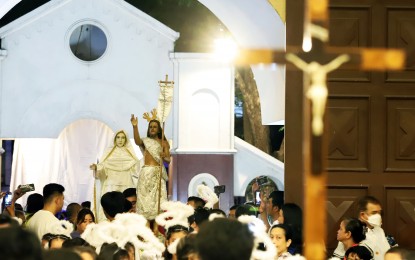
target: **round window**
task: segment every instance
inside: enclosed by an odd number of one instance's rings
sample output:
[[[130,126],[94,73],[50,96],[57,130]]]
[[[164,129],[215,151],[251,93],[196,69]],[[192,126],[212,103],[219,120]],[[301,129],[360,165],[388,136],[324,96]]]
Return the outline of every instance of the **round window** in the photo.
[[[99,59],[105,52],[107,48],[107,38],[103,30],[96,26],[91,24],[83,24],[75,28],[75,29],[71,34],[69,41],[71,51],[76,57],[84,61],[93,61]]]

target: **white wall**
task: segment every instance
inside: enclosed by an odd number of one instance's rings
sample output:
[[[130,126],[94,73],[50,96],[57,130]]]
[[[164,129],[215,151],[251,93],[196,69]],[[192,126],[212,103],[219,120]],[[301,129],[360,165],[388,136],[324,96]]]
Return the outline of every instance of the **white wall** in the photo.
[[[171,57],[174,62],[176,84],[179,86],[175,90],[174,100],[175,134],[173,142],[174,149],[180,153],[202,153],[206,152],[221,153],[235,152],[233,145],[234,126],[233,122],[234,114],[234,78],[233,67],[229,64],[220,62],[214,59],[212,55],[205,54],[185,53],[174,53]]]
[[[238,45],[242,48],[252,48],[256,49],[261,48],[284,50],[286,45],[285,28],[285,24],[271,5],[268,0],[228,0],[224,1],[220,0],[198,0],[216,15],[228,29]],[[271,124],[285,119],[285,65],[277,65],[273,64],[272,66],[251,66],[255,77],[261,101],[262,124],[266,125]]]
[[[261,111],[262,123],[265,125],[276,125],[274,124],[282,125],[284,124],[285,116],[285,65],[280,65],[273,64],[269,65],[252,65],[251,67],[255,77],[260,98],[261,104]]]
[[[235,138],[235,148],[239,151],[235,154],[234,161],[234,196],[245,196],[245,192],[248,185],[253,179],[259,176],[267,176],[274,181],[277,186],[278,190],[284,190],[284,163],[265,153],[255,147],[236,137]]]
[[[0,104],[0,137],[14,138],[19,137],[41,137],[56,138],[65,126],[79,119],[98,119],[113,129],[125,129],[132,133],[129,120],[131,113],[135,113],[141,120],[142,113],[156,107],[159,90],[157,82],[164,79],[166,74],[173,75],[173,67],[168,55],[173,49],[173,43],[178,38],[178,34],[122,0],[53,0],[6,26],[0,29],[0,36],[2,40],[2,47],[7,50],[8,56],[1,61]],[[93,62],[83,62],[76,58],[70,50],[68,42],[70,34],[74,28],[84,22],[93,23],[102,29],[107,35],[108,49],[101,58]],[[146,122],[144,119],[139,122],[142,135],[146,130]],[[167,124],[166,135],[171,136],[171,124]]]

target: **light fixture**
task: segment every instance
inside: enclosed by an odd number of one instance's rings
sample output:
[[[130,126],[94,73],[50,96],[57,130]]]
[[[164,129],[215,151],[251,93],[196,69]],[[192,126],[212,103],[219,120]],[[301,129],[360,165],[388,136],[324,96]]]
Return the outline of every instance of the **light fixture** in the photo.
[[[224,38],[219,38],[214,41],[214,55],[217,59],[225,62],[229,62],[233,60],[236,56],[238,52],[238,48],[236,44],[232,38],[228,37],[222,37]]]

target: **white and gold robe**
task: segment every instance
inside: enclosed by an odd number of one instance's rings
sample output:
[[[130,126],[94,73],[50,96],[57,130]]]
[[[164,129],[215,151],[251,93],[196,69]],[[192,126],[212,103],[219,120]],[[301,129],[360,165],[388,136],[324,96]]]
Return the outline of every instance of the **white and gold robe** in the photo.
[[[141,169],[139,176],[137,188],[137,212],[143,215],[146,219],[150,220],[154,219],[159,214],[158,209],[158,184],[160,173],[160,166],[156,166],[144,165]],[[160,163],[162,159],[160,155],[162,150],[160,143],[158,141],[151,138],[142,138],[145,148],[145,152],[150,154],[154,158],[156,162]],[[164,165],[162,165],[160,182],[161,192],[160,205],[165,201],[167,201],[167,197],[166,182],[168,178]]]

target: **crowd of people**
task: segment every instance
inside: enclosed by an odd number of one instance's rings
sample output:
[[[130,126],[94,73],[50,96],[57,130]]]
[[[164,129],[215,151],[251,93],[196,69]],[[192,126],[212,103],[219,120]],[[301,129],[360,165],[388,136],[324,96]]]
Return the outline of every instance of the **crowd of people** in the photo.
[[[147,219],[136,212],[133,206],[137,198],[134,188],[127,188],[124,192],[112,191],[105,193],[100,201],[106,219],[98,224],[89,202],[71,203],[63,210],[65,189],[61,184],[51,183],[43,187],[43,195],[35,193],[28,197],[25,211],[16,202],[24,194],[19,188],[13,192],[12,204],[0,215],[0,251],[1,259],[141,259],[281,259],[299,259],[304,245],[302,238],[302,210],[298,205],[291,203],[284,203],[283,192],[275,191],[263,200],[259,207],[250,203],[232,206],[227,214],[221,209],[206,208],[204,199],[195,196],[189,197],[187,203],[175,202],[166,202],[161,205],[161,213],[154,219],[158,225],[158,230],[150,229]],[[381,226],[381,204],[375,197],[367,196],[358,201],[359,214],[356,218],[348,216],[341,221],[337,235],[338,245],[331,259],[414,259],[414,253],[389,242]],[[262,225],[274,248],[274,257],[252,258],[255,251],[265,251],[270,245],[263,241],[258,243],[256,231],[262,229],[251,222],[237,221],[244,217],[250,216],[261,222],[265,214],[269,227]],[[141,229],[134,233],[133,229]]]
[[[274,191],[257,206],[251,203],[232,206],[227,214],[221,209],[205,208],[206,201],[200,197],[190,196],[186,203],[169,201],[162,204],[161,213],[154,219],[158,226],[157,230],[151,229],[146,218],[136,212],[134,204],[138,196],[133,188],[127,188],[124,192],[112,191],[105,193],[100,201],[106,219],[98,224],[89,202],[71,203],[63,210],[65,189],[61,184],[51,183],[43,187],[43,195],[35,193],[28,197],[25,211],[16,201],[25,194],[19,189],[14,191],[11,205],[7,207],[0,216],[0,251],[1,259],[157,259],[290,259],[300,259],[304,244],[302,238],[302,210],[298,205],[291,203],[284,203],[283,192]],[[367,196],[358,201],[359,213],[357,217],[345,217],[340,223],[337,235],[338,245],[331,259],[386,259],[414,259],[414,252],[402,248],[391,242],[381,227],[381,217],[382,209],[379,201],[375,197]],[[263,223],[263,228],[272,244],[267,244],[265,240],[258,242],[261,226],[256,225],[254,221],[240,221],[248,215],[261,222],[265,214],[269,228]],[[270,245],[274,246],[273,257],[269,255],[254,257],[254,252],[265,252]]]
[[[303,216],[301,207],[293,203],[285,203],[283,191],[274,190],[269,194],[261,193],[261,201],[259,205],[250,202],[230,207],[227,214],[217,207],[218,196],[206,186],[198,185],[199,196],[190,196],[186,202],[167,201],[166,186],[167,176],[164,164],[170,161],[169,144],[163,135],[160,123],[153,118],[149,118],[147,137],[141,138],[138,132],[137,118],[132,115],[131,122],[133,127],[135,144],[142,149],[144,156],[144,164],[141,168],[125,131],[116,132],[112,144],[105,152],[100,162],[89,165],[96,179],[101,182],[101,195],[98,205],[87,201],[80,204],[71,201],[63,211],[65,198],[65,187],[56,183],[49,183],[43,187],[43,194],[34,193],[27,197],[25,210],[16,202],[26,193],[18,187],[14,192],[11,203],[0,216],[0,259],[48,260],[57,259],[109,260],[158,259],[201,260],[300,259],[305,245],[303,239]],[[330,259],[357,259],[368,260],[415,259],[414,253],[398,246],[393,238],[387,237],[381,227],[382,221],[382,208],[380,202],[372,196],[365,196],[358,201],[358,216],[344,218],[340,223],[337,235],[338,245]],[[139,168],[138,186],[134,187],[133,180]],[[253,188],[253,192],[261,189],[257,183]],[[0,193],[1,200],[5,193]]]

